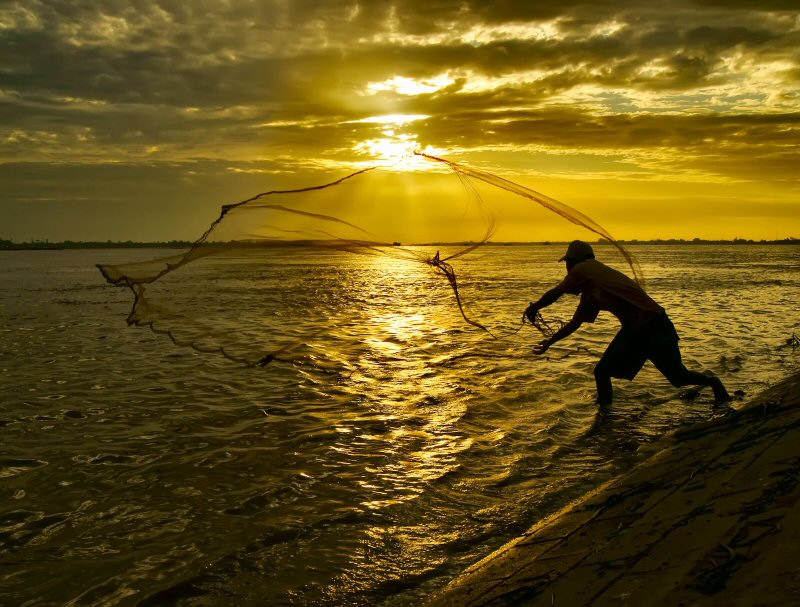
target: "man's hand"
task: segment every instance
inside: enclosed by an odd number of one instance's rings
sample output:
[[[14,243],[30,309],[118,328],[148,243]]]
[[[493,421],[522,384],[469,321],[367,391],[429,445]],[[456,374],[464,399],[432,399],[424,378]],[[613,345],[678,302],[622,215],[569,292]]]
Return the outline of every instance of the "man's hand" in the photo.
[[[535,323],[536,316],[538,312],[538,309],[532,302],[527,308],[525,312],[525,316],[532,324],[536,324]]]
[[[534,354],[539,355],[544,354],[553,343],[548,339],[541,341],[538,345],[534,347]]]

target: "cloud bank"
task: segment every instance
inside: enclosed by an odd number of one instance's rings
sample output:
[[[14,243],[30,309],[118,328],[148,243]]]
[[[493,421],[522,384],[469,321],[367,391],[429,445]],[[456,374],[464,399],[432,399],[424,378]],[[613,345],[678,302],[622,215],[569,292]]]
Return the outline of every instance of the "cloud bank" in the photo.
[[[135,198],[109,196],[120,175],[160,174],[166,195],[185,196],[186,182],[205,180],[214,195],[254,185],[253,175],[273,180],[344,171],[398,145],[432,146],[449,154],[519,178],[608,179],[639,182],[757,183],[788,205],[797,202],[800,122],[800,14],[794,1],[679,0],[668,3],[615,2],[437,1],[400,0],[392,3],[290,0],[94,1],[28,0],[4,3],[0,9],[0,171],[10,184],[0,204],[28,216],[26,226],[34,232],[38,201],[52,199],[76,205],[105,191],[110,210],[121,213]]]

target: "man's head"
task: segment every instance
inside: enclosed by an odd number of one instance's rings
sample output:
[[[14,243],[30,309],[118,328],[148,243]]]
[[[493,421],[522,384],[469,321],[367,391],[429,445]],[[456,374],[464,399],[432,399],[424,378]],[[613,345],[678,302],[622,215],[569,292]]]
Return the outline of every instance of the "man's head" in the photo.
[[[579,240],[573,240],[568,246],[566,253],[559,261],[566,261],[568,269],[579,262],[589,259],[594,259],[595,257],[592,247],[588,244]]]

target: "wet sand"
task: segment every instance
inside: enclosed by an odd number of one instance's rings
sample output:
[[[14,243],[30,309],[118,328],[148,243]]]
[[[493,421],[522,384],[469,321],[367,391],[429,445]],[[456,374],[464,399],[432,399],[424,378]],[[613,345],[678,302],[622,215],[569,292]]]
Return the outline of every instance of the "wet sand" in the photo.
[[[654,455],[627,474],[608,483],[544,521],[473,566],[428,601],[427,607],[595,606],[714,606],[800,605],[800,373],[756,396],[734,414],[678,431],[657,444]]]

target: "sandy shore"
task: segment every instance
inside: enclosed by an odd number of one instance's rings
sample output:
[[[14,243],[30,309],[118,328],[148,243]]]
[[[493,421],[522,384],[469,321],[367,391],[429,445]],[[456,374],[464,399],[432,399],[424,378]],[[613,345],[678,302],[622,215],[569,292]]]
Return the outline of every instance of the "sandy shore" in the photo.
[[[468,569],[427,603],[427,607],[608,606],[800,606],[800,373],[762,393],[733,415],[677,432],[659,443],[655,455],[626,475],[600,487]]]

